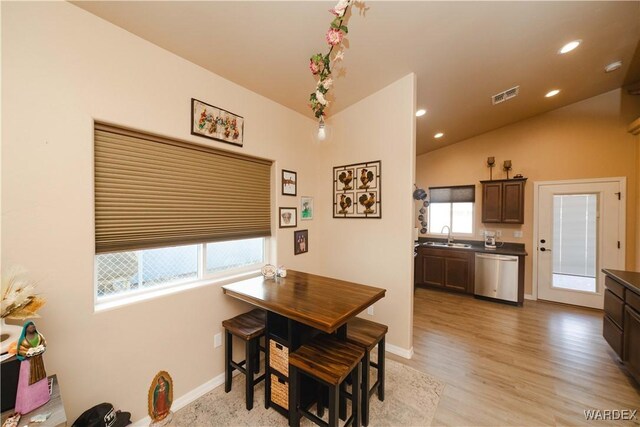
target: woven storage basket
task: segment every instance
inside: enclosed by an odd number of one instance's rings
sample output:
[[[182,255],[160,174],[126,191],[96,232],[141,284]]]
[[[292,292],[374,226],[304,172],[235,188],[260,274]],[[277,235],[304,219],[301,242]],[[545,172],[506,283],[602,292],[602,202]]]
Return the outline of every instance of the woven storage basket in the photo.
[[[271,374],[271,401],[276,404],[283,408],[288,410],[288,403],[289,397],[288,392],[289,390],[287,382],[280,382],[285,380],[282,380],[273,374]]]
[[[270,367],[275,369],[282,374],[288,377],[288,367],[289,363],[288,358],[288,347],[285,346],[273,340],[269,340],[269,363]]]

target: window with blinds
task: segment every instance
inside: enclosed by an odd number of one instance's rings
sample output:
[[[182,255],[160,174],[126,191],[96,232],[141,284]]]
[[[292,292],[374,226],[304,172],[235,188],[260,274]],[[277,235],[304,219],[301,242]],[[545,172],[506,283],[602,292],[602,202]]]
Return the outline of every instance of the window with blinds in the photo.
[[[271,235],[271,165],[270,161],[100,123],[95,123],[95,240],[96,262],[96,302],[156,288],[191,282],[205,278],[233,274],[261,266],[265,259],[265,238]]]
[[[448,234],[447,226],[454,234],[473,234],[475,193],[475,185],[466,185],[462,186],[436,187],[429,187],[429,197],[430,201],[429,210],[429,234]]]

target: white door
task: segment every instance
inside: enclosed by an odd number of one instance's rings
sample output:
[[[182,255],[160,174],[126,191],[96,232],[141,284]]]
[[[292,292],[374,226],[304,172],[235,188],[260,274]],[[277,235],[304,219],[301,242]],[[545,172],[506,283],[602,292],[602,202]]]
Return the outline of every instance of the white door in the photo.
[[[603,309],[604,280],[601,268],[624,269],[624,250],[622,246],[624,234],[624,179],[620,178],[590,180],[566,181],[559,183],[536,183],[537,199],[536,226],[534,265],[536,270],[538,298],[545,300]]]

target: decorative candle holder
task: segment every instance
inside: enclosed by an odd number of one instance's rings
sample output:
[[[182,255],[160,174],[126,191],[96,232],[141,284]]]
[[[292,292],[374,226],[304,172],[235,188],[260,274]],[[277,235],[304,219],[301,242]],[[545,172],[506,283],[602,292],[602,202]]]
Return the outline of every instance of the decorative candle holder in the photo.
[[[509,179],[509,172],[512,168],[512,164],[511,160],[505,160],[503,164],[503,169],[506,171],[507,175],[507,179]]]
[[[487,165],[489,166],[490,170],[490,180],[492,180],[492,170],[495,165],[495,157],[492,156],[487,158]]]

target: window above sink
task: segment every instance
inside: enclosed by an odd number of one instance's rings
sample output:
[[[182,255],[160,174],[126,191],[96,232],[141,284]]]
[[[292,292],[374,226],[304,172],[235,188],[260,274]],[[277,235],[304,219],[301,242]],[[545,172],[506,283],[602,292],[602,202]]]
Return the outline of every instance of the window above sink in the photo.
[[[430,201],[428,212],[428,235],[440,237],[448,235],[447,226],[451,231],[451,235],[455,237],[466,237],[473,236],[474,230],[475,185],[468,185],[464,186],[440,187],[429,187]]]

